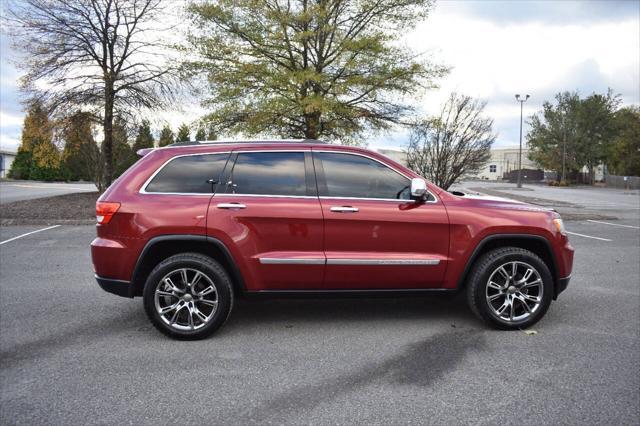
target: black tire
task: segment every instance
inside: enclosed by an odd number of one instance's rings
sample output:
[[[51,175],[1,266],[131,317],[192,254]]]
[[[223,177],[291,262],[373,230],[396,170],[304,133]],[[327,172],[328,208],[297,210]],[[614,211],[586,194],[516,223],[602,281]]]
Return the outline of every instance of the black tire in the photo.
[[[221,327],[228,318],[231,312],[234,298],[231,280],[223,267],[212,258],[198,253],[184,253],[172,256],[159,263],[148,276],[143,290],[143,302],[146,314],[155,328],[170,337],[183,340],[198,340],[209,336]],[[185,327],[177,319],[173,326],[166,322],[156,308],[156,290],[162,285],[163,279],[169,274],[174,273],[181,274],[180,269],[185,269],[195,277],[197,271],[202,274],[199,285],[209,285],[209,280],[215,289],[215,298],[218,306],[211,309],[206,316],[210,316],[209,320],[205,322],[192,315],[192,321],[199,321],[198,328],[194,329],[179,329],[175,327]],[[187,308],[188,303],[175,296],[168,296],[173,297]],[[189,310],[176,315],[190,315]],[[176,283],[176,288],[187,283]],[[183,309],[181,304],[181,309],[174,309],[173,312]],[[196,303],[194,299],[192,306]]]
[[[504,330],[517,330],[524,329],[533,325],[543,317],[549,307],[553,297],[553,278],[546,263],[535,254],[525,249],[514,247],[506,247],[490,251],[481,256],[474,264],[467,278],[467,301],[473,313],[492,327]],[[530,267],[534,268],[541,281],[541,285],[521,290],[525,292],[532,292],[531,296],[541,300],[538,304],[532,304],[536,309],[531,309],[531,305],[519,299],[513,303],[517,312],[523,317],[529,315],[525,318],[512,320],[508,318],[502,318],[498,311],[502,306],[501,301],[505,300],[510,291],[518,292],[514,285],[509,285],[509,279],[503,275],[495,275],[501,267],[510,262],[517,262],[517,277],[523,278],[521,271]],[[491,276],[504,278],[504,289],[496,290],[489,283]],[[495,302],[491,302],[487,299],[491,296],[496,296]],[[505,316],[508,316],[507,309],[513,318],[510,307],[505,309]],[[526,312],[524,302],[533,312]],[[536,292],[542,291],[541,297]],[[508,305],[508,300],[503,302]],[[495,303],[494,307],[489,305]],[[492,291],[496,292],[490,295]]]

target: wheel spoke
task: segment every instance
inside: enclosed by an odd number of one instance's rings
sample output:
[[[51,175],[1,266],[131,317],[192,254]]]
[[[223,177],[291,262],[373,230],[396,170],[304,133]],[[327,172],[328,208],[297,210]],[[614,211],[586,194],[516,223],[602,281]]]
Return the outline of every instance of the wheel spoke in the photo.
[[[517,262],[512,262],[512,273],[511,278],[514,279],[515,279],[517,272]]]
[[[161,290],[156,290],[156,294],[160,296],[177,297],[173,292],[169,292]]]
[[[194,306],[193,311],[198,318],[203,322],[201,323],[206,323],[208,319],[206,315],[196,307],[195,308]]]
[[[512,321],[515,315],[515,308],[514,297],[510,298],[510,312],[509,319]]]
[[[526,294],[521,294],[521,297],[523,301],[528,301],[536,303],[540,303],[540,298],[538,297]]]
[[[494,289],[501,291],[502,291],[504,287],[490,280],[487,286]]]
[[[165,315],[166,313],[170,312],[179,307],[180,303],[181,302],[176,302],[175,304],[164,307],[159,310],[159,312],[161,315]]]
[[[508,296],[507,298],[506,296],[504,303],[495,311],[499,314],[498,315],[502,316],[503,314],[510,305]]]
[[[190,308],[188,310],[188,320],[189,326],[193,331],[194,327],[193,310],[194,309]]]
[[[173,315],[170,320],[170,324],[172,325],[176,323],[177,318],[180,311],[183,307],[185,305],[180,305],[182,306],[178,307]]]
[[[522,288],[528,288],[536,286],[536,287],[540,286],[541,282],[542,282],[541,279],[536,279],[535,281],[528,283],[524,284]]]
[[[187,287],[189,286],[189,282],[187,276],[187,271],[186,269],[182,269],[180,270],[181,278],[185,286]]]
[[[531,313],[531,308],[522,296],[515,297],[525,309],[528,312],[526,313]]]
[[[505,297],[505,294],[501,293],[499,293],[488,297],[488,299],[491,303],[492,302],[496,300],[501,297]]]
[[[520,279],[520,283],[526,283],[530,278],[534,271],[530,268],[528,268],[525,272],[521,280]]]
[[[202,297],[203,296],[208,295],[214,292],[215,292],[215,288],[211,285],[210,285],[200,292],[195,294],[197,295],[196,296]]]
[[[196,301],[197,303],[201,303],[208,306],[217,307],[218,303],[219,302],[211,300],[205,299],[200,300]]]
[[[510,276],[508,272],[503,268],[505,267],[500,267],[498,270],[499,273],[505,278],[506,282],[507,285],[510,279]]]
[[[195,275],[190,285],[193,290],[199,282],[203,274],[201,272],[197,271],[196,271]]]
[[[169,287],[172,291],[182,293],[183,291],[178,288],[173,282],[170,277],[166,277],[164,280],[164,283],[169,286]]]

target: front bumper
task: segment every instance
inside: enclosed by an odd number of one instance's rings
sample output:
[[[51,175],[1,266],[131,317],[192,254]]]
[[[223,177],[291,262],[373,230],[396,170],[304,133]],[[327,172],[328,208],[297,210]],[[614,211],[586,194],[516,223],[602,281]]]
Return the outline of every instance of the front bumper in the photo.
[[[105,278],[95,275],[95,278],[100,287],[105,291],[114,294],[124,297],[133,298],[131,283],[127,281]]]

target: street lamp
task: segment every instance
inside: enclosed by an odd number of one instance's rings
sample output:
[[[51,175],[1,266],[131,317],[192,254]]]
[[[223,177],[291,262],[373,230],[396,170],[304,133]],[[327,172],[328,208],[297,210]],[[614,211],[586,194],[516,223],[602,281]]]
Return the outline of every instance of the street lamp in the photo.
[[[518,102],[520,102],[521,106],[520,134],[519,152],[518,159],[518,172],[517,187],[520,188],[522,187],[521,175],[522,171],[522,137],[523,115],[523,105],[531,96],[527,94],[524,98],[521,98],[520,94],[516,94],[515,97]]]

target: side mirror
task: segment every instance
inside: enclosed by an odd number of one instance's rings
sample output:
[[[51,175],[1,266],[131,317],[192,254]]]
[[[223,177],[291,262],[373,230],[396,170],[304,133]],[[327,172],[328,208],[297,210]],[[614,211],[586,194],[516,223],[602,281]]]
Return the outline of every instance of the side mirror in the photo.
[[[411,181],[411,197],[417,199],[423,200],[425,197],[427,192],[427,188],[425,180],[420,178],[413,178]]]

